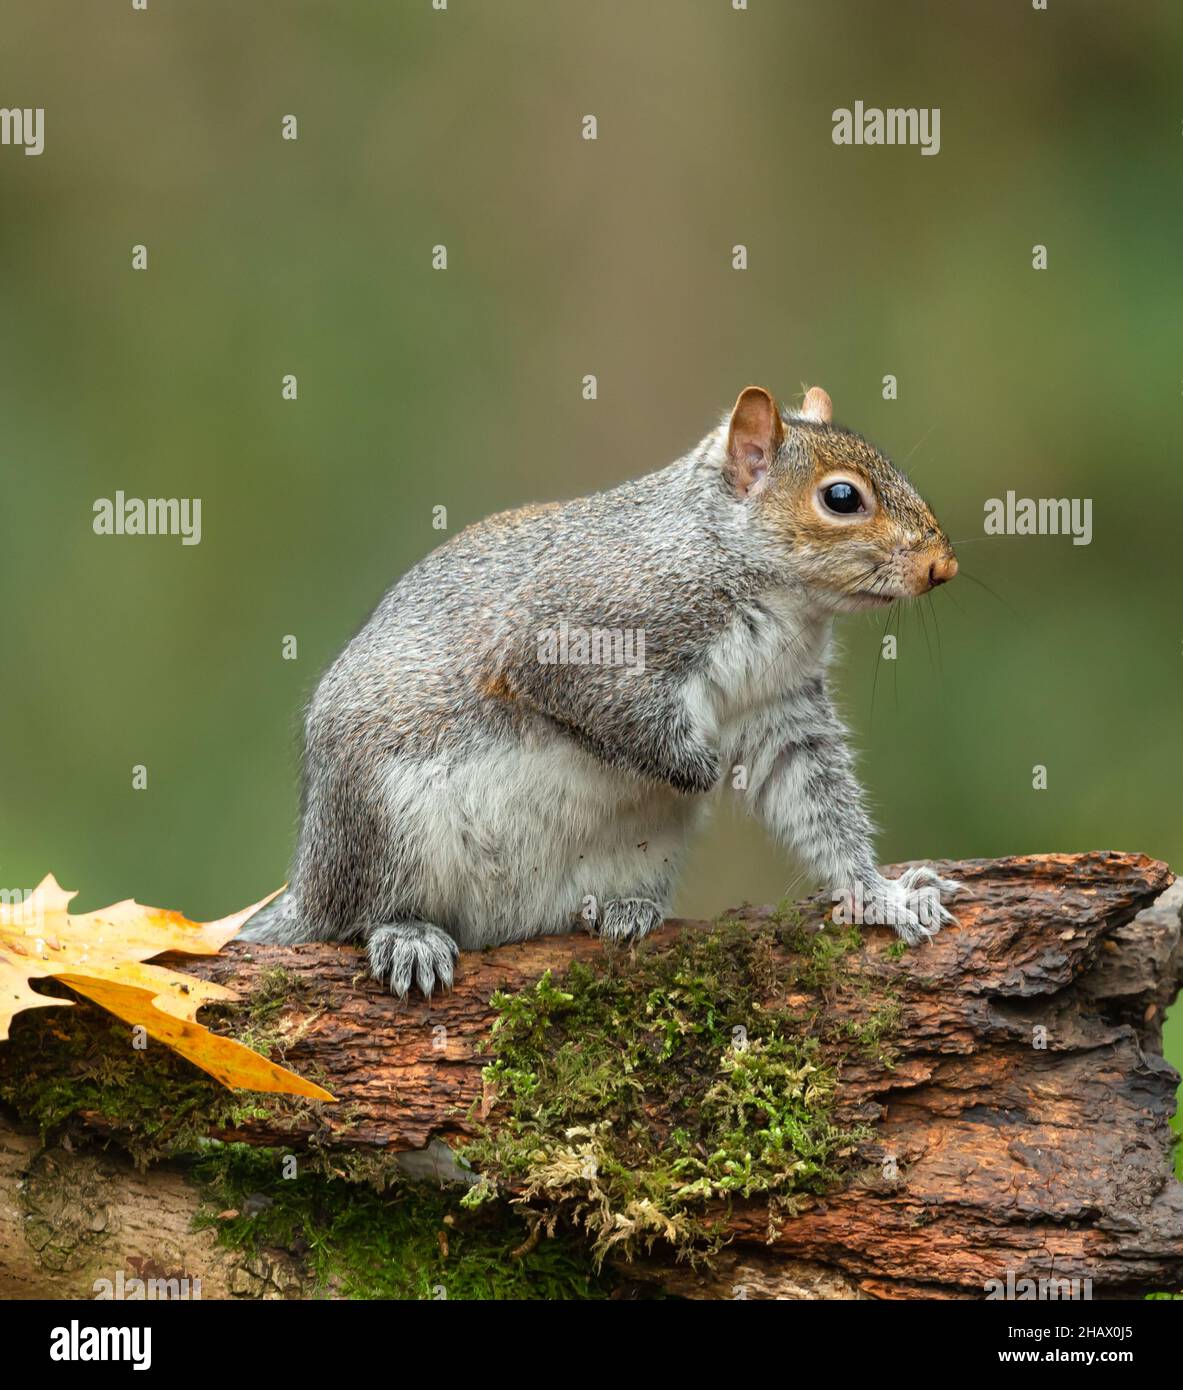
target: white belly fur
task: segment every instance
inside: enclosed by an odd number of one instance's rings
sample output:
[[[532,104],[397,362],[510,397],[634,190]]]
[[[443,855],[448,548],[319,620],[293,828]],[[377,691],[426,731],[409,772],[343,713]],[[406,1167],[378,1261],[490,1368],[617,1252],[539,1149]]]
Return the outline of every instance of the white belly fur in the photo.
[[[442,758],[423,763],[392,762],[385,777],[388,811],[406,847],[395,897],[416,902],[419,915],[451,932],[463,949],[572,930],[590,897],[599,905],[616,898],[652,895],[657,882],[673,883],[684,854],[686,840],[705,807],[705,798],[683,796],[607,766],[561,735],[546,735],[526,745],[490,744],[460,761]]]

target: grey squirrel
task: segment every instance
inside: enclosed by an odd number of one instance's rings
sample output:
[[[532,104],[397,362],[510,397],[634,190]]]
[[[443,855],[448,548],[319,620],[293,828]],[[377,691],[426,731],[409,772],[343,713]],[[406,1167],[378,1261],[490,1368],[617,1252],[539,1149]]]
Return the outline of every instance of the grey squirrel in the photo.
[[[743,390],[729,416],[685,457],[659,471],[588,498],[509,511],[470,527],[426,556],[397,582],[320,681],[307,713],[301,826],[289,892],[247,924],[242,939],[285,943],[363,939],[372,972],[398,995],[450,986],[458,952],[575,929],[591,919],[605,939],[640,939],[664,919],[690,834],[719,786],[738,786],[746,807],[838,894],[856,896],[866,921],[889,922],[907,942],[919,942],[952,918],[939,899],[959,886],[922,867],[889,881],[875,867],[871,825],[854,769],[849,737],[825,691],[833,618],[922,594],[957,574],[954,550],[929,508],[898,469],[860,436],[833,424],[830,397],[814,386],[797,412],[783,413],[767,390],[752,386]]]

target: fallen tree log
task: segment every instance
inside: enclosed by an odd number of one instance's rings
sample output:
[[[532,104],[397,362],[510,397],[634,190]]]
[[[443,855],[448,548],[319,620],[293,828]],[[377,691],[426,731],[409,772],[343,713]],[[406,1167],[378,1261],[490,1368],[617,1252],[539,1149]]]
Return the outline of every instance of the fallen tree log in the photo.
[[[271,1149],[343,1178],[389,1183],[394,1174],[474,1181],[487,1161],[497,1186],[530,1220],[529,1246],[573,1225],[633,1288],[649,1283],[691,1297],[977,1297],[1024,1290],[1026,1280],[1075,1281],[1095,1297],[1134,1297],[1183,1286],[1183,1186],[1171,1176],[1176,1075],[1161,1057],[1161,1025],[1183,971],[1178,894],[1167,866],[1136,854],[1094,853],[940,863],[966,890],[953,904],[959,921],[921,949],[901,952],[888,928],[819,931],[826,903],[812,898],[792,910],[740,909],[726,927],[672,921],[637,950],[610,953],[592,937],[550,938],[462,957],[450,994],[399,1004],[367,977],[352,947],[230,945],[219,958],[169,962],[240,991],[246,1003],[219,1023],[328,1087],[339,1103],[208,1101],[210,1084],[169,1060],[164,1094],[137,1099],[145,1062],[105,1056],[118,1034],[86,1007],[23,1016],[0,1060],[0,1295],[83,1295],[112,1269],[202,1277],[205,1295],[298,1296],[327,1291],[299,1243],[233,1250],[191,1221],[204,1199],[191,1182],[191,1156],[214,1140]],[[594,1086],[617,1095],[617,1078],[579,1073],[580,1052],[597,1058],[584,1008],[617,992],[629,1003],[604,1033],[619,1040],[630,1110],[595,1108]],[[799,1075],[800,1105],[777,1116],[780,1127],[803,1125],[796,1151],[734,1078]],[[671,1171],[695,1174],[701,1213],[683,1229],[683,1189],[663,1207],[655,1163],[672,1154]],[[497,1022],[524,1047],[490,1085],[491,1035]],[[727,1146],[709,1153],[694,1125],[711,1108],[730,1114]],[[522,1080],[521,1056],[544,1057],[562,1052],[558,1099],[537,1074]],[[735,1034],[735,1064],[686,1038],[714,1039],[720,1025]],[[573,985],[565,974],[573,962],[601,967]],[[728,996],[701,998],[686,970]],[[533,1125],[530,1095],[559,1128]],[[458,1167],[451,1153],[468,1144],[473,1170]],[[645,1036],[634,1052],[625,1036],[635,1023]],[[683,1091],[696,1087],[692,1115],[679,1106]],[[446,1271],[449,1222],[438,1233]]]

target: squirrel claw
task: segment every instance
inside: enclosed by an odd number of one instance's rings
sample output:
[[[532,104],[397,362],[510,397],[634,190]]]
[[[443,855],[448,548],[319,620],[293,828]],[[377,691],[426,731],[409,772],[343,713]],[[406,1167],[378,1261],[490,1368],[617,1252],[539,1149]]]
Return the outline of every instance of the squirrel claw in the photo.
[[[435,987],[450,988],[453,982],[453,966],[460,952],[455,941],[439,927],[423,922],[405,922],[374,927],[367,935],[366,943],[371,975],[388,986],[397,998],[406,999],[413,981],[424,996],[430,998]]]
[[[599,935],[604,939],[618,941],[638,941],[662,924],[664,914],[660,904],[649,898],[629,898],[609,901],[604,904],[603,915],[599,924]]]
[[[910,945],[916,945],[934,937],[943,925],[957,925],[957,918],[942,904],[941,895],[951,896],[961,890],[962,886],[958,881],[942,878],[929,866],[919,866],[904,871],[897,880],[880,879],[864,900],[864,921],[892,926],[900,938]]]

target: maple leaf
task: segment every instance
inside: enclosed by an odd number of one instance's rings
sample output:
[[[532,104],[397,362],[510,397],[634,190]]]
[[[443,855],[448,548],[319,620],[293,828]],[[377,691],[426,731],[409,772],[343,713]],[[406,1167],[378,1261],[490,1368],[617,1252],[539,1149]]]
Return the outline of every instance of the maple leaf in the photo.
[[[229,1088],[288,1093],[332,1102],[334,1096],[233,1039],[212,1033],[195,1019],[202,1005],[240,999],[234,990],[144,962],[166,952],[214,956],[247,920],[277,894],[217,922],[191,922],[179,912],[143,906],[128,899],[87,914],[71,915],[66,908],[77,892],[63,890],[51,873],[23,902],[0,907],[0,1040],[6,1039],[14,1014],[32,1008],[72,1006],[73,1001],[36,993],[29,981],[53,977],[133,1025],[137,1025]]]

